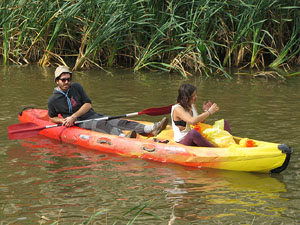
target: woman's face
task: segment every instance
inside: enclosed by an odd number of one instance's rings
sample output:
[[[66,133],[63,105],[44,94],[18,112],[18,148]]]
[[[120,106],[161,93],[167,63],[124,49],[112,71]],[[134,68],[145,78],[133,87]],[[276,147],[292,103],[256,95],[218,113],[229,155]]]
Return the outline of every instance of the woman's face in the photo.
[[[195,90],[192,95],[190,100],[190,104],[195,104],[195,103],[197,99],[197,94],[196,90]]]

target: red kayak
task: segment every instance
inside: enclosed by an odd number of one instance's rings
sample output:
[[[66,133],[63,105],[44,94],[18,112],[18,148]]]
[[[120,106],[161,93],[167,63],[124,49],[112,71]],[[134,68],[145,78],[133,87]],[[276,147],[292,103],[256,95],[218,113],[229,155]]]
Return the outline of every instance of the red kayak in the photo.
[[[57,126],[49,121],[47,110],[39,109],[28,109],[20,113],[19,118],[21,122],[30,128],[25,127],[24,134],[26,129],[33,130],[37,126],[36,132],[41,135],[64,142],[85,147],[91,149],[125,156],[152,160],[161,162],[181,164],[181,165],[202,168],[211,168],[238,171],[269,173],[269,172],[278,173],[286,169],[289,163],[290,157],[293,150],[286,145],[255,140],[255,147],[248,147],[239,145],[242,138],[234,137],[235,144],[231,146],[222,148],[218,147],[210,148],[206,147],[184,146],[173,141],[173,133],[170,125],[156,137],[146,137],[139,135],[135,138],[126,138],[97,132],[80,128],[76,126],[68,128],[61,126]],[[42,130],[41,127],[50,126]],[[138,121],[147,124],[148,122]],[[13,130],[12,126],[9,130]]]

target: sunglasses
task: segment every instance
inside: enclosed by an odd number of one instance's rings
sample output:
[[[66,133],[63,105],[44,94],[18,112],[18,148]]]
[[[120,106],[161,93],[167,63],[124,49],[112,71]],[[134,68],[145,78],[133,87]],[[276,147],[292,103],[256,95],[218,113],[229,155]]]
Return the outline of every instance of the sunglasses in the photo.
[[[63,79],[58,79],[62,81],[63,82],[69,81],[67,82],[69,82],[73,79],[69,78],[61,78]]]

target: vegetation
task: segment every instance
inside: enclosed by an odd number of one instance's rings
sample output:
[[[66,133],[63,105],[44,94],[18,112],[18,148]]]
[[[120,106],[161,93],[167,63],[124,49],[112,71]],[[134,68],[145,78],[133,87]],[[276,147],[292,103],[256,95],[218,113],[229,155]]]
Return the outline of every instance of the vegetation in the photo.
[[[137,219],[140,215],[146,216],[152,219],[157,220],[161,220],[161,218],[151,213],[145,212],[144,212],[150,205],[153,200],[149,200],[151,201],[144,202],[132,208],[125,213],[118,219],[116,219],[113,223],[113,225],[116,225],[121,223],[124,224],[127,219],[128,218],[124,218],[128,215],[132,216],[131,217],[126,224],[127,225],[133,225]],[[85,225],[93,224],[101,215],[103,221],[103,215],[105,220],[107,220],[107,210],[99,210],[91,216],[80,224]],[[60,224],[60,219],[62,211],[61,209],[60,211],[57,220],[51,223],[51,225],[56,225]],[[50,219],[46,217],[42,216],[40,223],[40,224],[44,224],[45,221],[50,221]]]
[[[227,76],[225,68],[236,67],[246,67],[262,69],[269,67],[274,68],[282,67],[287,69],[291,65],[300,65],[300,9],[299,0],[226,0],[222,1],[214,0],[52,0],[48,1],[40,0],[2,0],[0,4],[0,51],[5,65],[11,62],[18,64],[24,64],[36,62],[43,66],[49,66],[53,64],[71,62],[74,70],[92,67],[107,67],[118,66],[129,67],[136,71],[144,69],[170,71],[178,71],[185,76],[195,73],[208,76],[214,73],[218,73]]]

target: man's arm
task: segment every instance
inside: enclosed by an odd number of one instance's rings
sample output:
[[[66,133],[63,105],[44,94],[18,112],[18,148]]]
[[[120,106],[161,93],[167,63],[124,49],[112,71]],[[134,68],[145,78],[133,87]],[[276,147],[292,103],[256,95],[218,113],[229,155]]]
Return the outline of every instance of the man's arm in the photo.
[[[92,104],[90,103],[84,103],[80,108],[79,110],[72,114],[73,115],[69,117],[75,118],[74,119],[74,121],[79,117],[83,116],[83,115],[89,111],[92,107]]]
[[[89,111],[92,107],[91,103],[84,103],[80,108],[79,110],[74,113],[70,116],[65,118],[55,117],[50,118],[51,121],[55,123],[62,123],[62,125],[69,127],[74,125],[74,123],[78,117],[80,117]]]
[[[63,118],[57,117],[50,117],[50,121],[57,124],[63,123]]]

